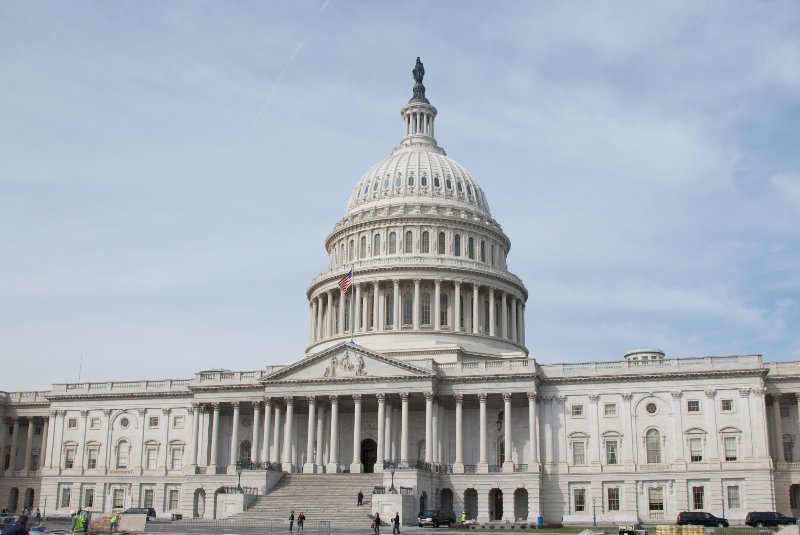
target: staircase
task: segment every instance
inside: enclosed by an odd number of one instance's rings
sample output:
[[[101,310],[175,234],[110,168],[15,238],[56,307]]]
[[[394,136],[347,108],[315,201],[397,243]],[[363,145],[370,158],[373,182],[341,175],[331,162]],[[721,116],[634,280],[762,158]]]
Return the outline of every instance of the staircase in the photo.
[[[292,510],[294,510],[296,519],[301,511],[305,514],[308,528],[315,525],[317,521],[326,520],[331,522],[331,526],[344,527],[364,526],[368,530],[375,511],[371,511],[371,500],[373,488],[383,484],[383,474],[287,474],[264,496],[259,496],[249,509],[236,515],[235,518],[250,521],[270,520],[287,521]],[[364,493],[363,506],[357,506],[357,495],[360,489]]]

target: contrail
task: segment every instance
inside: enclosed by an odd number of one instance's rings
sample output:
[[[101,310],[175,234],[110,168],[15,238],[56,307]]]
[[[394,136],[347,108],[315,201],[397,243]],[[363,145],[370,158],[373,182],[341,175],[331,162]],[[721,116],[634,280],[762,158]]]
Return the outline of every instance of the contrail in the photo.
[[[325,1],[320,10],[320,12],[323,12],[327,7],[331,0],[325,0]]]
[[[298,42],[294,49],[294,50],[279,75],[271,91],[265,100],[261,108],[251,123],[246,133],[240,143],[244,143],[248,138],[250,134],[274,96],[287,70],[297,55],[301,50],[303,46],[302,42]]]

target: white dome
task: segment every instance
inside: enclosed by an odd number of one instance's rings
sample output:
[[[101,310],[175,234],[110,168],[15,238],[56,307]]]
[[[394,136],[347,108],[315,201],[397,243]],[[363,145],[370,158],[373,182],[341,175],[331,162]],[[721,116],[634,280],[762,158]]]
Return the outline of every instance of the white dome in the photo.
[[[476,181],[462,165],[442,153],[438,147],[426,145],[416,146],[397,150],[390,156],[371,167],[362,177],[351,195],[348,206],[348,211],[384,204],[380,201],[393,202],[420,203],[433,202],[442,205],[451,204],[474,211],[479,211],[491,218],[489,207],[484,194]]]

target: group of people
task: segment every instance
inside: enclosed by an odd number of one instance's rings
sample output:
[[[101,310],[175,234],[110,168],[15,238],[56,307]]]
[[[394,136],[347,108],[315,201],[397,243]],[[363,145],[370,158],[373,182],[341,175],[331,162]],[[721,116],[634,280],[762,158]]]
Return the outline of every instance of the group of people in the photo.
[[[72,520],[72,533],[88,533],[89,525],[89,515],[88,511],[83,509],[79,508],[75,515],[73,515]]]
[[[297,533],[304,532],[304,523],[306,518],[303,512],[301,511],[296,518],[297,522]],[[292,532],[295,520],[295,513],[292,509],[289,519],[289,531]]]
[[[382,521],[378,512],[376,512],[374,519],[371,525],[374,535],[380,535],[380,526]],[[399,512],[396,512],[395,516],[390,520],[393,525],[393,535],[400,535],[400,519]],[[362,491],[360,489],[357,495],[357,506],[363,505],[363,500],[364,496]]]

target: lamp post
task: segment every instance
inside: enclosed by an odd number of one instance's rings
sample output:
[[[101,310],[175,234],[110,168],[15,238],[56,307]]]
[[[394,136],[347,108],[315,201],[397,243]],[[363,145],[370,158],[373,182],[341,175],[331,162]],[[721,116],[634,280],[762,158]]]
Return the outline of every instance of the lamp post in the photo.
[[[389,469],[391,476],[391,485],[389,491],[390,494],[396,494],[397,492],[393,484],[395,471],[396,471],[396,467],[394,462],[389,463]]]
[[[597,526],[596,507],[596,497],[593,497],[593,527],[595,527]]]
[[[236,492],[240,494],[243,494],[244,492],[241,486],[242,465],[240,461],[239,463],[236,464],[236,471],[238,478]]]

